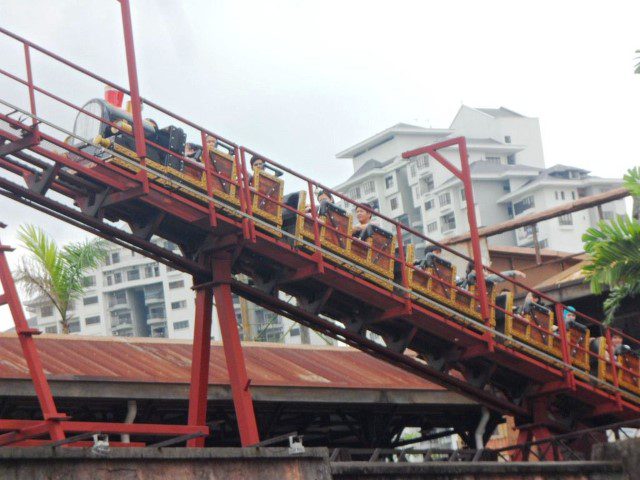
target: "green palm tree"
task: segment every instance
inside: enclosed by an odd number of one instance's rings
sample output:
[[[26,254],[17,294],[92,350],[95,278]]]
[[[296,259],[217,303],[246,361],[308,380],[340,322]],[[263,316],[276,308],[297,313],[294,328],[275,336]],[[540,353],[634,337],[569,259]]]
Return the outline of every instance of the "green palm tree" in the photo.
[[[32,225],[25,225],[20,227],[18,237],[23,247],[27,249],[29,254],[23,258],[16,272],[16,280],[21,284],[29,296],[44,295],[51,301],[61,317],[60,323],[63,333],[69,333],[70,308],[75,300],[81,297],[85,289],[83,282],[84,275],[88,270],[98,267],[106,255],[105,242],[99,239],[88,240],[60,246],[40,228]]]
[[[606,316],[606,323],[610,323],[616,311],[620,306],[625,298],[631,298],[640,294],[640,222],[636,217],[621,216],[608,222],[602,221],[594,228],[589,228],[582,238],[585,250],[589,255],[590,263],[582,269],[590,284],[592,292],[599,294],[606,288],[610,289],[608,297],[603,304]],[[640,196],[640,167],[634,167],[624,177],[625,185],[633,196],[636,203]]]

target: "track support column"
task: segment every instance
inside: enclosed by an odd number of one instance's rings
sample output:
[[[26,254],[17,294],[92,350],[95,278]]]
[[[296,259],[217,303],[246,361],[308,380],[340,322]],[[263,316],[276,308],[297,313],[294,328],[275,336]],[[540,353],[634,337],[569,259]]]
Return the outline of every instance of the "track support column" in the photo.
[[[191,379],[189,399],[188,426],[201,426],[206,424],[209,367],[210,361],[212,312],[212,290],[210,286],[203,286],[196,291],[196,296],[194,330],[194,338],[192,352]],[[187,447],[204,447],[205,441],[204,436],[187,441]]]
[[[249,389],[250,382],[247,373],[238,328],[229,281],[231,280],[231,259],[226,256],[214,259],[214,285],[213,290],[223,343],[224,352],[229,376],[237,422],[242,446],[249,446],[259,442],[259,437],[252,399]]]

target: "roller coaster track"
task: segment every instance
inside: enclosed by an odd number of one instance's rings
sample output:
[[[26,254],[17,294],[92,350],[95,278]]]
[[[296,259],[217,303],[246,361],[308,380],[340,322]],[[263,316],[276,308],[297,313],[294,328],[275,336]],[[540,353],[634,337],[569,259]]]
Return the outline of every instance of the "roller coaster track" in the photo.
[[[137,173],[105,161],[61,140],[70,135],[87,144],[92,140],[79,137],[55,119],[38,116],[35,103],[36,93],[73,106],[34,84],[27,54],[28,78],[24,80],[0,68],[0,73],[30,91],[30,106],[22,107],[0,96],[0,194],[193,276],[200,312],[211,308],[210,295],[229,290],[274,312],[478,401],[492,410],[494,423],[502,414],[514,415],[519,427],[531,435],[526,440],[637,418],[640,414],[640,396],[619,386],[614,370],[613,381],[607,382],[567,361],[566,338],[563,358],[558,358],[527,343],[511,337],[445,303],[411,291],[405,277],[389,281],[375,271],[364,269],[369,278],[364,278],[362,266],[325,248],[318,240],[318,223],[314,212],[315,242],[301,238],[252,213],[250,198],[256,194],[247,182],[245,155],[255,153],[144,100],[146,104],[201,132],[204,144],[206,135],[213,135],[233,148],[241,174],[237,185],[241,202],[236,206],[161,173],[114,151],[112,155],[139,169]],[[231,373],[239,422],[251,413],[249,385],[241,358],[229,350],[229,356],[235,355]],[[36,50],[99,81],[127,91],[1,28],[0,32],[23,44],[25,51]],[[459,148],[462,168],[467,161],[463,138],[425,147],[435,157],[442,148]],[[233,313],[218,306],[219,315],[232,318],[222,338],[231,345],[238,334]],[[313,189],[325,187],[269,159],[269,163],[307,183],[313,209]],[[152,237],[159,237],[179,245],[180,253],[161,247]],[[399,235],[420,234],[395,223]],[[206,328],[195,323],[203,337],[194,341],[207,342]],[[197,201],[185,193],[196,195],[205,201]],[[193,418],[203,422],[202,411]],[[488,299],[478,298],[489,309]],[[164,182],[150,180],[150,174]],[[204,378],[201,370],[194,378]],[[380,282],[392,283],[387,289]],[[205,291],[210,300],[199,295]]]

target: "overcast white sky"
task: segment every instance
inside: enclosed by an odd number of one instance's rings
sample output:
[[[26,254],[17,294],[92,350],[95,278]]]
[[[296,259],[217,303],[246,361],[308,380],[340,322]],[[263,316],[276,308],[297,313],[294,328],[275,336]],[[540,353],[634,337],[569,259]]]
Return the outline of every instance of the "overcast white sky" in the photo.
[[[583,167],[600,176],[620,177],[627,168],[638,164],[640,120],[640,76],[633,74],[635,49],[640,49],[640,2],[450,1],[281,1],[131,0],[142,95],[241,144],[246,145],[328,184],[338,184],[352,173],[350,161],[335,159],[335,153],[398,122],[447,128],[461,103],[478,107],[505,107],[540,119],[546,164],[563,163]],[[120,84],[127,84],[119,4],[116,0],[0,0],[0,25]],[[2,240],[15,244],[15,228],[25,220],[42,225],[62,241],[79,238],[83,233],[0,197],[0,219],[10,224]],[[80,102],[103,92],[66,78],[43,63],[34,71],[36,81]],[[22,74],[18,49],[0,38],[0,66]],[[0,330],[8,325],[5,311],[0,312]],[[0,96],[9,89],[0,82]]]

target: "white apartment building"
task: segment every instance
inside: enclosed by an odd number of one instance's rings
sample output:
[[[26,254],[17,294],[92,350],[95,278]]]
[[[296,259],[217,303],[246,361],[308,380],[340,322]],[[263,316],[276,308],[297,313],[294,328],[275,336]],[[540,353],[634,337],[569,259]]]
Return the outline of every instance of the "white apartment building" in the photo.
[[[83,335],[161,337],[191,339],[194,331],[195,293],[192,289],[192,280],[189,275],[161,264],[115,244],[109,244],[106,261],[98,268],[87,273],[84,279],[86,289],[81,299],[73,303],[69,332]],[[330,342],[314,332],[310,332],[299,325],[234,296],[234,308],[242,338],[259,341],[324,344]],[[61,333],[60,316],[46,297],[39,297],[25,303],[30,325],[46,333]],[[214,307],[212,322],[212,339],[221,340],[219,321]],[[177,250],[177,246],[165,241],[160,241],[166,249]]]
[[[401,157],[403,152],[458,136],[466,136],[472,175],[476,214],[479,227],[502,222],[514,217],[546,209],[574,199],[615,188],[622,183],[620,179],[605,179],[589,176],[586,170],[560,165],[546,169],[538,119],[524,116],[502,107],[497,109],[482,109],[462,106],[448,129],[427,128],[399,123],[337,154],[338,158],[352,158],[354,174],[335,188],[357,201],[370,203],[383,214],[402,222],[436,240],[468,232],[467,209],[462,183],[434,159],[424,155],[406,160]],[[539,223],[537,234],[541,246],[564,251],[582,251],[581,234],[590,226],[594,225],[600,217],[606,218],[625,213],[624,201],[620,200],[594,209]],[[491,237],[490,243],[496,245],[532,246],[534,233],[528,228]],[[455,147],[439,151],[445,158],[459,167],[459,155]],[[421,243],[417,239],[405,238],[405,242]]]

